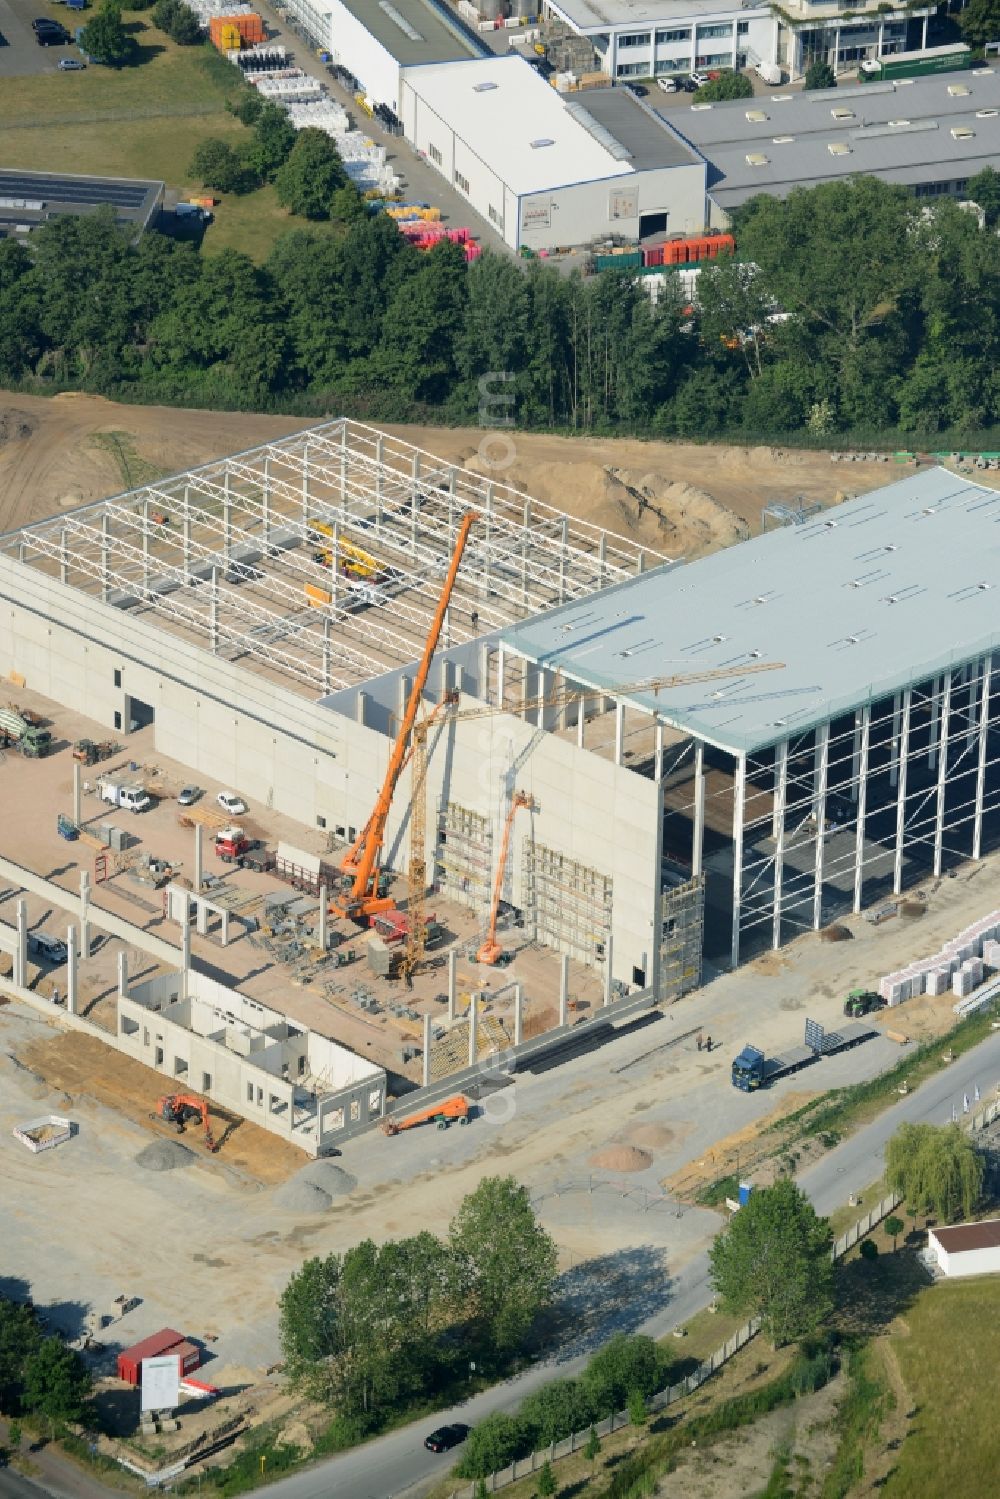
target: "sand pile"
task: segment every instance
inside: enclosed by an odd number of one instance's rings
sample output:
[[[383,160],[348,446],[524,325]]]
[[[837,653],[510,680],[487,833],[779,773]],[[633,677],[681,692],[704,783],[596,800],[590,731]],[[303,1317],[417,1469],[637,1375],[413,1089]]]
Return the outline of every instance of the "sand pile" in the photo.
[[[330,1160],[317,1160],[301,1170],[293,1180],[306,1182],[319,1188],[332,1198],[346,1196],[356,1188],[357,1182],[353,1176]]]
[[[624,1133],[625,1140],[637,1146],[655,1149],[670,1143],[675,1139],[674,1131],[667,1126],[653,1123],[638,1123],[629,1127]]]
[[[315,1183],[304,1180],[299,1175],[291,1179],[276,1191],[273,1198],[273,1205],[281,1211],[299,1214],[313,1214],[326,1211],[331,1205],[331,1195]]]
[[[591,1157],[589,1163],[593,1166],[616,1171],[631,1172],[644,1170],[652,1165],[653,1157],[648,1151],[626,1143],[612,1143],[599,1151]]]
[[[195,1158],[194,1154],[189,1148],[177,1141],[159,1140],[151,1143],[138,1153],[134,1162],[144,1169],[160,1172],[181,1168],[191,1165]]]

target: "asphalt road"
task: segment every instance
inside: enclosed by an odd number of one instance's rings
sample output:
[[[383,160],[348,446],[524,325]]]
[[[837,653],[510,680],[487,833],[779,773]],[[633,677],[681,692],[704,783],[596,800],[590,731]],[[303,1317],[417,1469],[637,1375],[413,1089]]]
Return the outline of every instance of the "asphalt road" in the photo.
[[[42,17],[57,20],[71,32],[80,21],[63,7],[51,4],[46,0],[0,0],[0,77],[57,72],[59,58],[79,55],[72,45],[39,47],[30,25],[33,19]]]
[[[494,1412],[510,1409],[540,1385],[555,1377],[576,1374],[586,1362],[586,1355],[562,1361],[556,1357],[457,1406],[270,1485],[267,1493],[277,1499],[390,1499],[447,1472],[456,1455],[436,1456],[424,1450],[423,1439],[434,1426],[455,1420],[473,1425]],[[906,1096],[803,1173],[800,1183],[820,1213],[827,1214],[879,1177],[885,1144],[901,1121],[942,1124],[950,1120],[953,1104],[961,1117],[965,1093],[972,1101],[976,1084],[985,1103],[1000,1083],[1000,1034],[996,1034]],[[710,1302],[707,1252],[702,1250],[678,1270],[669,1304],[638,1330],[660,1338]]]

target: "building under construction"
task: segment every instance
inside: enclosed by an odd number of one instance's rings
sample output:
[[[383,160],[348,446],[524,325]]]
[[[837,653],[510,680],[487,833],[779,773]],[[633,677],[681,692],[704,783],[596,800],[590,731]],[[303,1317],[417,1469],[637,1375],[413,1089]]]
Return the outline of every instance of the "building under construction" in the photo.
[[[0,538],[0,671],[118,731],[151,724],[159,752],[351,847],[385,798],[380,868],[406,873],[418,838],[423,883],[487,917],[494,896],[527,935],[598,970],[607,996],[641,987],[676,994],[701,982],[703,954],[718,967],[873,900],[953,858],[978,856],[991,832],[997,780],[990,753],[992,640],[987,556],[1000,496],[936,470],[685,567],[372,429],[342,419],[106,501],[63,513]],[[416,682],[422,684],[416,733],[405,742]],[[386,800],[386,765],[399,768]]]

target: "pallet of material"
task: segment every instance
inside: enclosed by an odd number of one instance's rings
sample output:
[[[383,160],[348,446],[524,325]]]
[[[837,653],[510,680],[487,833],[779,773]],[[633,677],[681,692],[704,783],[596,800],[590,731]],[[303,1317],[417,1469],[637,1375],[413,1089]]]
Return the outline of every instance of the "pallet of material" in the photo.
[[[206,806],[202,807],[188,807],[178,817],[179,824],[183,827],[193,827],[196,823],[213,830],[231,825],[233,821],[232,817],[219,810]]]

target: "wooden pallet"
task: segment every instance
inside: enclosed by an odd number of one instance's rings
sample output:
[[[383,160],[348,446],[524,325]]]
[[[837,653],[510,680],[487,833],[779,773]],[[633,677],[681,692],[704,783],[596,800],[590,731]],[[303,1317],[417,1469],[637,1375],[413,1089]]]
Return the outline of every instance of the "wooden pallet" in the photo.
[[[178,822],[183,827],[191,827],[198,824],[211,830],[215,830],[232,825],[234,819],[221,811],[208,806],[194,806],[183,809],[178,817]],[[245,825],[240,821],[239,826]]]

